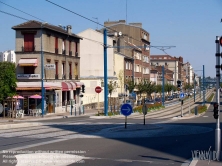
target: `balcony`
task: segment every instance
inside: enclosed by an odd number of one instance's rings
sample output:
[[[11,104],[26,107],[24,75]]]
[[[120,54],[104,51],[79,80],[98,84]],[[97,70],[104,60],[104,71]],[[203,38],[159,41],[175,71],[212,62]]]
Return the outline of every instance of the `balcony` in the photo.
[[[75,80],[78,80],[78,75],[75,75]]]
[[[55,54],[58,54],[58,48],[55,48]]]
[[[69,51],[69,56],[72,56],[72,51]]]
[[[66,79],[66,75],[62,75],[62,79]]]
[[[58,74],[55,74],[55,79],[58,79]]]
[[[62,50],[62,54],[65,55],[66,55],[66,50]]]
[[[22,48],[22,52],[34,52],[35,50],[35,46],[31,46],[27,47],[22,46],[21,50]]]
[[[72,76],[73,75],[69,74],[69,79],[72,80]]]

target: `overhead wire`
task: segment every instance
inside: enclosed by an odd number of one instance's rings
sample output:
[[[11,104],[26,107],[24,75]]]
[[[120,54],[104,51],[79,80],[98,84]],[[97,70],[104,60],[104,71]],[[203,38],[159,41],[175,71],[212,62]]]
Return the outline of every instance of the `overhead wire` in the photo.
[[[48,2],[56,6],[61,8],[74,14],[85,19],[97,24],[103,27],[111,30],[115,32],[119,32],[109,27],[107,27],[102,24],[98,22],[96,22],[93,20],[82,15],[75,12],[60,5],[50,1],[51,0],[45,0]],[[132,37],[129,37],[132,39],[136,41],[141,42],[141,41]],[[162,51],[164,50],[157,48],[155,46],[151,46],[149,47],[153,47]],[[173,46],[166,46],[169,47],[175,47]],[[127,35],[122,35],[125,36]],[[168,55],[166,52],[165,53]]]
[[[19,11],[30,16],[42,21],[45,21],[41,19],[32,15],[25,12],[12,6],[5,3],[1,1],[0,2],[1,3],[7,6]]]

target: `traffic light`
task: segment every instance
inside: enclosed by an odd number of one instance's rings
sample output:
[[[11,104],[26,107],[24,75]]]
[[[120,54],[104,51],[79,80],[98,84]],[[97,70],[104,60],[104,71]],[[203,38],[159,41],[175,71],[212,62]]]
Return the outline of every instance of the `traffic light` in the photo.
[[[214,111],[213,109],[214,114],[213,115],[215,119],[218,119],[219,115],[219,111],[218,108],[219,107],[218,103],[214,103]]]
[[[82,93],[85,93],[85,85],[82,85]]]
[[[179,79],[177,82],[177,87],[180,88],[181,88],[181,81]]]

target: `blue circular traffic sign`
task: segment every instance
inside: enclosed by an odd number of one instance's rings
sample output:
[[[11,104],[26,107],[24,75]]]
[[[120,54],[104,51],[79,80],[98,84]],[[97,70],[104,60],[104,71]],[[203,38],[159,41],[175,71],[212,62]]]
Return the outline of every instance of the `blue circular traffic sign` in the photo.
[[[126,103],[127,104],[124,104],[122,105],[120,110],[123,115],[128,116],[132,113],[133,109],[132,111],[132,106],[131,105]]]
[[[184,92],[181,92],[179,97],[181,98],[179,99],[183,99],[185,96]]]

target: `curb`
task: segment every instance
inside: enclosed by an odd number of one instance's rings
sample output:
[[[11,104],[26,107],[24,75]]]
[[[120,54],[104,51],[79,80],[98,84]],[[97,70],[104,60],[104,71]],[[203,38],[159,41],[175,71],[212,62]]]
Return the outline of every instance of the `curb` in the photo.
[[[10,124],[0,125],[0,129],[12,129],[26,127],[40,126],[44,124],[43,123],[39,123],[38,122],[34,123],[24,123],[14,124]]]

